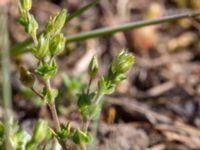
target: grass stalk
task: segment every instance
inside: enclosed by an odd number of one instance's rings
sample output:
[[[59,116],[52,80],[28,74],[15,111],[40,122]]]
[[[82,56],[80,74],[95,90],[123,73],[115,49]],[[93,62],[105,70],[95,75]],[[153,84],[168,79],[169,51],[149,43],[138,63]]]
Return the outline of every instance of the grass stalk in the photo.
[[[171,22],[176,20],[181,19],[187,18],[196,17],[200,15],[200,11],[187,11],[189,12],[179,14],[162,17],[157,19],[153,19],[141,21],[132,22],[124,24],[114,27],[107,27],[90,31],[84,32],[69,36],[66,37],[66,41],[67,43],[83,41],[91,38],[100,37],[115,34],[113,33],[129,31],[135,29],[147,26],[165,23],[167,22]],[[11,49],[11,56],[14,56],[27,52],[27,50],[26,48],[32,44],[32,39],[29,39],[19,44]]]
[[[10,73],[10,62],[9,43],[8,31],[7,26],[8,28],[7,21],[7,8],[5,7],[0,7],[0,22],[1,20],[0,29],[0,48],[2,71],[2,80],[3,98],[4,117],[4,121],[6,128],[5,127],[6,137],[6,150],[10,150],[11,149],[9,140],[10,130],[11,112],[10,114],[11,106],[11,92]]]

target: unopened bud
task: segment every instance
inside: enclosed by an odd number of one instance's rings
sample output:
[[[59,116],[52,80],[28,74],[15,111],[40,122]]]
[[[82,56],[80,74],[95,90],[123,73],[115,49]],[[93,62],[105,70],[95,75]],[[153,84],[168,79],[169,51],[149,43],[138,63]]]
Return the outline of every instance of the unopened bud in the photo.
[[[38,25],[37,21],[36,20],[33,15],[32,15],[28,13],[28,22],[26,26],[25,27],[26,32],[30,33],[33,37],[35,37],[37,33]]]
[[[122,51],[116,56],[112,62],[112,71],[115,73],[125,73],[133,66],[134,62],[134,56],[131,54],[123,50],[124,51]]]
[[[57,55],[63,51],[65,46],[65,39],[63,35],[64,34],[57,34],[53,39],[50,44],[50,47],[49,47],[51,55],[53,56]]]
[[[43,35],[40,35],[38,42],[38,44],[36,56],[37,57],[40,59],[44,58],[47,54],[49,49],[49,45],[50,37],[47,33],[46,35],[42,34]]]
[[[88,72],[91,78],[92,76],[92,78],[95,77],[98,71],[98,63],[97,58],[95,55],[91,60],[89,65],[89,69]]]
[[[38,143],[43,141],[44,139],[48,138],[49,135],[48,130],[48,125],[47,121],[41,120],[39,120],[34,129],[33,135],[32,138],[33,141],[38,142]]]
[[[55,32],[55,33],[59,32],[62,28],[64,26],[67,15],[67,11],[64,9],[63,9],[57,14],[59,15],[55,16],[54,26]]]
[[[31,9],[32,5],[32,0],[20,0],[21,7],[25,10],[28,11]]]
[[[24,85],[31,88],[32,87],[33,87],[35,80],[35,79],[34,75],[25,68],[24,67],[20,67],[20,80],[22,83]]]

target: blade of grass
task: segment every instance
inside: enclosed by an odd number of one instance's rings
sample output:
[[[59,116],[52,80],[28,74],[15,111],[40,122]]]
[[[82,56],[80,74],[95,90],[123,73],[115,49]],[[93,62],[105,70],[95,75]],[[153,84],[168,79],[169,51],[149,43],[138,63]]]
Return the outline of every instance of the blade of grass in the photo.
[[[115,27],[111,27],[98,29],[92,31],[84,32],[70,36],[67,36],[66,39],[66,43],[75,42],[86,40],[90,38],[99,37],[113,34],[119,32],[123,32],[147,26],[158,24],[175,21],[175,20],[193,17],[199,16],[200,15],[200,11],[191,11],[189,12],[183,13],[175,15],[168,16],[156,19],[146,20],[142,21],[138,21],[120,25]],[[31,44],[33,40],[29,39],[19,44],[11,49],[11,55],[14,56],[23,53],[27,51],[25,48]]]
[[[70,15],[66,18],[66,23],[70,21],[74,18],[81,15],[82,14],[86,11],[93,7],[94,6],[100,1],[98,0],[96,0],[90,3],[85,6],[84,6]]]
[[[6,150],[10,150],[11,149],[10,145],[9,140],[10,127],[9,122],[11,118],[10,116],[11,104],[11,96],[10,77],[10,66],[9,42],[8,33],[7,26],[8,28],[7,21],[7,11],[6,7],[0,7],[0,22],[1,20],[0,29],[0,43],[1,59],[2,71],[3,79],[2,83],[3,91],[3,100],[4,114],[4,118],[6,137]]]

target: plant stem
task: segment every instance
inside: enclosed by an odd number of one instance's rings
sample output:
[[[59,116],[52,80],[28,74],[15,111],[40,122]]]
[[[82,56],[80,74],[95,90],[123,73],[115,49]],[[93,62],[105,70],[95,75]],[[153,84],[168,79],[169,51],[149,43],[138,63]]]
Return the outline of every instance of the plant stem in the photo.
[[[55,104],[55,100],[50,100],[50,104],[49,102],[48,105],[50,109],[53,119],[53,121],[55,125],[55,127],[56,133],[60,132],[60,123],[59,121],[57,112]],[[64,140],[60,140],[59,142],[61,145],[63,149],[64,150],[68,150],[67,146]],[[52,90],[51,85],[50,79],[49,78],[46,82],[46,86],[48,90]]]
[[[36,47],[37,45],[38,47],[38,43],[37,36],[33,36],[32,39],[33,37],[33,41]]]
[[[95,100],[95,104],[99,104],[104,95],[103,93],[99,93],[99,91]]]
[[[48,105],[50,109],[53,119],[53,120],[55,124],[56,133],[57,132],[61,131],[60,130],[60,124],[58,118],[57,111],[55,105],[55,103],[53,102],[49,103],[48,104]]]
[[[10,73],[10,58],[9,43],[9,39],[7,27],[8,27],[7,20],[7,8],[5,5],[4,7],[0,7],[0,21],[1,19],[0,28],[0,55],[2,74],[1,73],[2,79],[2,90],[3,106],[4,110],[3,113],[3,117],[5,125],[5,148],[2,149],[8,150],[12,149],[10,141],[10,129],[11,131],[10,122],[12,117],[11,114],[11,92]]]
[[[90,90],[90,88],[93,78],[90,77],[88,85],[87,94],[89,94]]]
[[[86,146],[82,144],[80,146],[80,150],[86,150]]]
[[[90,38],[99,37],[113,34],[119,32],[123,32],[138,28],[139,28],[152,25],[159,24],[167,22],[175,21],[175,20],[193,17],[199,16],[200,15],[200,11],[188,11],[188,12],[175,15],[172,15],[156,19],[153,19],[141,21],[132,22],[125,24],[120,25],[115,27],[109,27],[98,29],[91,31],[79,33],[71,36],[66,37],[66,42],[68,43],[81,41],[86,40]],[[27,51],[26,47],[32,44],[32,39],[29,39],[25,41],[12,48],[10,51],[11,51],[11,56],[14,56],[22,53],[27,52]]]
[[[82,130],[84,131],[88,131],[88,128],[90,123],[90,119],[84,119],[82,125]]]
[[[42,99],[44,98],[40,93],[36,91],[34,87],[31,88],[31,89],[36,95]]]

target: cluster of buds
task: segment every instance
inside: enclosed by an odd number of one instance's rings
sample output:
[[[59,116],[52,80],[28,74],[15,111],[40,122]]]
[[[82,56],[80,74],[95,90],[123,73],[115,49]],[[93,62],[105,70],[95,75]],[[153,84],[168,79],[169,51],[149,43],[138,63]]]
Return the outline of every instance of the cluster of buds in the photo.
[[[34,42],[34,46],[30,48],[32,53],[38,61],[37,67],[35,73],[44,81],[45,85],[41,93],[34,92],[38,95],[50,106],[50,110],[53,112],[54,122],[57,124],[55,132],[53,131],[49,133],[49,128],[47,122],[43,121],[39,121],[34,130],[32,137],[25,146],[27,150],[28,149],[36,149],[39,143],[47,140],[53,136],[56,137],[60,144],[65,148],[65,142],[63,145],[63,141],[71,137],[70,124],[65,125],[61,125],[56,117],[57,113],[55,109],[55,103],[54,101],[58,94],[58,90],[52,88],[50,84],[50,78],[56,74],[58,68],[56,62],[55,57],[63,51],[65,47],[65,38],[61,31],[65,23],[67,15],[67,11],[64,9],[59,12],[53,17],[49,21],[45,27],[44,32],[37,36],[38,24],[33,15],[30,14],[30,10],[32,5],[32,0],[19,0],[19,10],[21,17],[20,22],[24,27],[26,32],[28,32],[32,37]],[[77,103],[78,109],[83,118],[84,122],[87,122],[87,124],[84,128],[80,129],[75,129],[73,133],[72,138],[75,144],[82,146],[87,144],[91,142],[92,138],[91,134],[87,131],[88,126],[88,122],[92,120],[99,115],[102,108],[102,99],[104,95],[112,94],[114,91],[117,84],[125,79],[126,79],[126,74],[134,64],[134,56],[123,49],[114,59],[108,69],[107,75],[102,77],[98,82],[98,87],[95,91],[90,91],[90,86],[93,79],[97,76],[98,72],[98,61],[95,55],[91,60],[88,69],[88,73],[90,80],[87,90],[83,90],[81,94],[79,94]],[[33,73],[22,67],[20,70],[20,78],[23,84],[28,87],[34,89],[33,87],[35,79],[36,78]]]
[[[30,48],[30,50],[34,56],[35,56],[38,61],[38,64],[35,73],[41,77],[45,81],[49,79],[56,74],[58,68],[55,59],[55,57],[63,51],[65,47],[65,39],[64,35],[60,32],[63,27],[64,26],[67,15],[67,11],[64,9],[59,12],[52,18],[50,18],[50,20],[47,24],[45,28],[45,31],[38,36],[37,35],[38,24],[33,15],[29,12],[31,8],[32,4],[32,0],[19,0],[19,10],[21,17],[20,21],[19,21],[24,27],[26,32],[30,34],[32,37],[34,42],[34,46]],[[31,88],[33,87],[35,77],[27,69],[23,68],[22,68],[20,72],[21,77],[20,78],[23,84]],[[44,98],[54,100],[57,95],[57,90],[53,89],[46,91],[46,89],[44,89],[42,93]]]
[[[132,67],[134,63],[134,56],[123,49],[113,60],[110,67],[108,68],[108,72],[106,76],[101,78],[98,83],[98,88],[96,91],[92,92],[88,92],[83,91],[79,96],[78,100],[77,105],[82,116],[84,120],[89,121],[93,119],[98,116],[101,110],[102,106],[102,99],[104,95],[112,94],[114,91],[117,84],[125,79],[126,79],[126,74]],[[88,140],[86,139],[91,139],[91,135],[89,134],[88,133],[87,129],[82,129],[82,132],[79,128],[74,134],[75,137],[74,140],[75,143],[83,144],[87,144]],[[98,62],[96,57],[93,57],[89,65],[88,69],[88,73],[90,77],[90,79],[94,78],[97,75],[98,71]]]
[[[37,21],[36,20],[32,14],[29,13],[31,12],[29,12],[32,6],[32,0],[20,0],[19,3],[19,11],[21,16],[21,20],[20,18],[19,23],[25,27],[25,31],[29,33],[29,35],[30,33],[32,37],[35,37],[37,33],[38,25]]]

